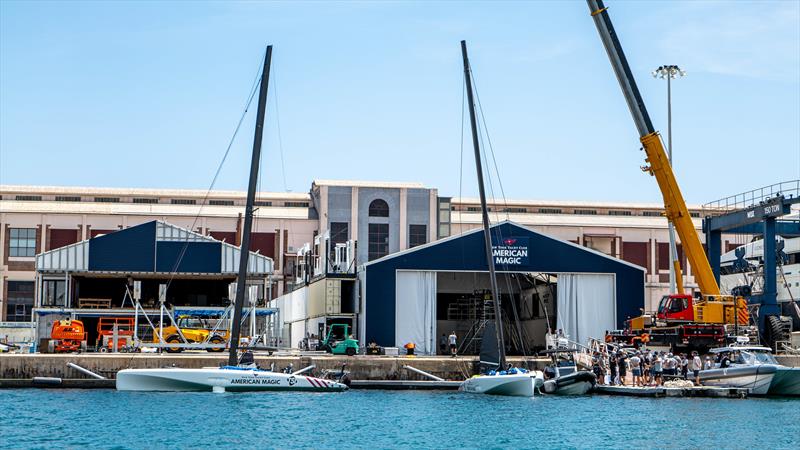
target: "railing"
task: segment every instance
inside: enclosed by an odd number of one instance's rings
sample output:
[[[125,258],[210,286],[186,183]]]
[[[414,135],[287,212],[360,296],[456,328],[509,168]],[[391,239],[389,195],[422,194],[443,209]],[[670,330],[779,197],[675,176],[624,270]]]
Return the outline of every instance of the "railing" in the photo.
[[[800,180],[792,180],[778,183],[738,194],[707,203],[703,205],[703,215],[705,216],[726,213],[747,208],[782,195],[787,198],[800,198]]]

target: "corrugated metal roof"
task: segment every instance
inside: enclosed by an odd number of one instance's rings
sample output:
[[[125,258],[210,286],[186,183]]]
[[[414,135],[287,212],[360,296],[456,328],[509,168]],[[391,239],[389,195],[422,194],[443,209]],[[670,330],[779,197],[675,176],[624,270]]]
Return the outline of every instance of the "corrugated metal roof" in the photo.
[[[528,226],[544,226],[609,227],[632,228],[665,229],[669,226],[666,217],[595,215],[563,214],[513,213],[489,212],[490,220],[496,221],[507,220]],[[451,216],[451,224],[455,225],[462,224],[482,224],[481,212],[452,211]],[[697,230],[702,229],[702,218],[691,218]]]
[[[201,215],[205,217],[236,217],[245,208],[241,207],[206,205],[202,206],[198,205],[150,204],[118,203],[71,202],[1,200],[0,205],[0,212],[7,213],[77,214],[141,215],[146,216],[194,216]],[[254,213],[255,218],[296,219],[308,219],[308,208],[296,207],[257,207]]]
[[[346,180],[331,180],[317,179],[312,182],[312,186],[334,186],[357,187],[395,188],[417,188],[422,189],[426,188],[423,183],[415,182],[403,182],[381,181],[368,181]]]
[[[207,191],[196,189],[169,189],[147,188],[123,188],[89,187],[52,186],[17,185],[0,185],[0,193],[38,194],[43,195],[49,194],[68,195],[110,195],[126,197],[133,196],[151,196],[205,198]],[[309,193],[302,193],[258,192],[256,196],[259,200],[264,199],[309,200]],[[220,190],[216,190],[209,192],[209,198],[246,198],[246,192],[242,191]]]
[[[163,221],[156,221],[156,232],[154,245],[158,242],[206,242],[219,243],[221,247],[219,256],[221,260],[220,273],[225,274],[237,274],[239,268],[240,248],[230,244],[217,240],[210,236],[205,236],[168,223]],[[42,253],[36,256],[36,270],[40,272],[89,272],[89,248],[94,238]],[[264,275],[273,272],[273,262],[271,258],[251,251],[248,260],[248,273],[252,275]],[[129,272],[129,270],[121,270],[121,272]]]
[[[551,206],[586,208],[617,209],[645,209],[664,210],[663,203],[620,202],[560,200],[549,200],[487,199],[487,204],[493,207],[536,206],[552,207]],[[469,205],[480,204],[480,199],[466,197],[462,198],[458,197],[453,197],[450,204],[457,205]],[[694,209],[698,210],[702,209],[702,205],[687,205],[688,209]]]

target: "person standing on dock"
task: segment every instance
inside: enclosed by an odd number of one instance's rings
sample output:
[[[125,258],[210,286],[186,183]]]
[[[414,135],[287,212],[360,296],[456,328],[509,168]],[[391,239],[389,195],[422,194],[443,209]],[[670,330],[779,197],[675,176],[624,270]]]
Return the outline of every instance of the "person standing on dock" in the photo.
[[[452,332],[449,337],[450,349],[452,358],[457,356],[457,336],[455,331],[452,331]]]
[[[700,379],[699,374],[702,367],[702,361],[697,351],[694,351],[692,360],[691,364],[695,381],[695,385],[700,385]]]
[[[653,368],[654,374],[653,379],[653,383],[655,386],[659,386],[663,384],[663,360],[660,355],[657,353],[653,362]]]
[[[447,345],[448,341],[446,335],[442,333],[439,344],[440,350],[440,354],[445,355],[447,352]]]
[[[618,375],[617,367],[617,362],[616,353],[612,352],[609,357],[610,385],[617,385],[618,383],[617,375]]]
[[[688,360],[687,356],[684,352],[681,357],[680,363],[681,371],[681,375],[684,380],[688,380],[689,361]]]
[[[627,365],[627,360],[624,352],[620,352],[620,354],[617,361],[619,378],[621,385],[625,386],[625,380],[627,372],[626,373]]]
[[[633,386],[641,386],[641,374],[642,376],[641,367],[641,361],[640,353],[636,352],[629,360],[633,380],[632,381]]]

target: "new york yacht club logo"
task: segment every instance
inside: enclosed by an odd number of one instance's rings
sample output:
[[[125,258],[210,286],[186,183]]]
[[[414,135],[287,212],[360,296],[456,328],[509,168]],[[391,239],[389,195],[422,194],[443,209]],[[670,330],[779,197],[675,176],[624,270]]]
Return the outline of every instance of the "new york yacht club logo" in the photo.
[[[494,261],[496,265],[524,265],[528,263],[529,250],[528,245],[528,238],[524,237],[510,237],[499,239],[500,242],[492,246],[492,250]]]

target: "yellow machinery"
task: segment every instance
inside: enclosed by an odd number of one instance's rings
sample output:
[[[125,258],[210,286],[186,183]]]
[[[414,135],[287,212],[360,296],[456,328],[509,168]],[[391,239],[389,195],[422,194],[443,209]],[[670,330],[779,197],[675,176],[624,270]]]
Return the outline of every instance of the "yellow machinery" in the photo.
[[[677,300],[693,313],[690,321],[701,323],[726,324],[734,323],[738,316],[738,324],[747,324],[749,320],[746,301],[742,297],[737,298],[727,295],[721,295],[719,288],[675,177],[659,133],[654,129],[617,36],[615,32],[606,8],[601,0],[587,0],[591,13],[640,135],[640,139],[646,154],[646,164],[642,170],[655,177],[663,197],[666,217],[672,222],[679,237],[698,284],[701,295],[700,301],[683,303],[682,273],[678,259],[674,262],[676,275],[678,282],[678,295],[664,297],[659,309],[659,318],[663,306],[667,307]],[[645,320],[633,321],[641,326],[645,326]],[[663,319],[669,319],[672,314],[665,313]],[[689,318],[681,317],[683,321]]]
[[[172,326],[162,328],[162,334],[166,343],[180,344],[185,342],[181,339],[181,335],[186,339],[186,343],[226,344],[228,340],[228,331],[215,329],[217,319],[213,319],[197,316],[182,315],[178,317],[177,323],[178,327]],[[182,347],[166,347],[165,350],[171,353],[177,353],[183,351]],[[206,350],[210,352],[222,352],[225,348],[207,348]],[[158,342],[158,338],[157,333],[154,333],[153,342]],[[180,327],[180,333],[177,331]]]

